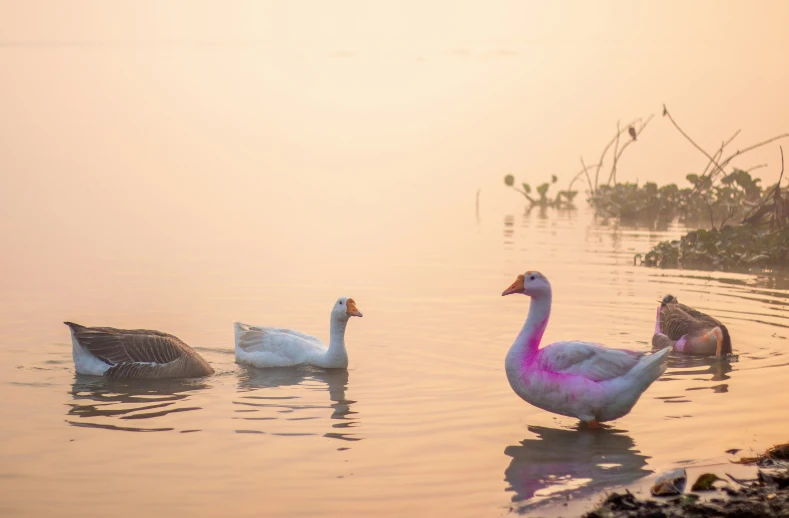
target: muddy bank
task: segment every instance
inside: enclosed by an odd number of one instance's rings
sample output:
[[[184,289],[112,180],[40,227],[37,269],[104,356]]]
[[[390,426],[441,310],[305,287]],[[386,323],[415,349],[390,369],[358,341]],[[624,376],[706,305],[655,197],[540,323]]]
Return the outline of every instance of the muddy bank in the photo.
[[[582,515],[586,518],[663,518],[686,517],[789,517],[789,468],[785,459],[789,450],[789,445],[779,445],[756,457],[740,460],[741,463],[759,465],[756,478],[743,480],[724,473],[706,473],[699,476],[689,492],[684,492],[685,482],[677,473],[685,470],[677,470],[657,479],[651,489],[652,498],[641,498],[628,491],[610,493],[597,508]],[[668,493],[672,496],[658,496]]]

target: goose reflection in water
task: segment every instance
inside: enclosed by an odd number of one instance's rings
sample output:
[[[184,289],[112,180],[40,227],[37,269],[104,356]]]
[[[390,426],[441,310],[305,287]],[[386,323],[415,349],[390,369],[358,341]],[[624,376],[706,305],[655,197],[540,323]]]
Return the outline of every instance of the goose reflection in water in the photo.
[[[323,433],[324,437],[350,441],[357,441],[363,439],[356,434],[345,432],[358,424],[358,419],[352,416],[357,413],[351,407],[356,401],[345,399],[349,376],[348,370],[342,369],[333,369],[325,370],[307,366],[296,368],[270,368],[262,369],[241,365],[238,385],[240,398],[233,402],[237,407],[234,412],[241,414],[233,418],[249,422],[282,420],[289,421],[306,421],[322,419],[323,412],[313,412],[332,408],[330,419],[339,421],[331,425],[332,431]],[[313,399],[304,403],[303,392],[289,391],[286,396],[279,393],[267,393],[266,388],[294,387],[319,393],[328,390],[330,404],[312,404]],[[282,431],[272,432],[267,430],[257,429],[240,429],[237,433],[270,433],[274,435],[317,435],[317,433],[301,431],[288,432]]]
[[[685,379],[702,382],[699,386],[686,388],[687,391],[710,390],[716,393],[727,393],[729,384],[724,382],[730,379],[730,374],[733,370],[732,362],[738,361],[736,356],[726,359],[714,357],[695,357],[672,353],[669,357],[668,369],[661,381],[670,381],[681,377]],[[669,400],[679,398],[678,396],[663,398]],[[716,382],[711,384],[708,382]]]
[[[139,381],[117,380],[80,375],[76,375],[70,394],[73,400],[68,403],[67,422],[73,426],[137,432],[172,431],[176,428],[169,426],[132,426],[132,423],[148,422],[149,419],[155,419],[157,424],[167,424],[167,416],[175,413],[196,411],[202,408],[189,403],[193,393],[209,387],[204,381],[197,379],[168,379]],[[180,430],[185,433],[199,430]]]
[[[522,440],[518,445],[508,446],[503,453],[513,458],[505,471],[505,479],[509,484],[508,491],[515,491],[512,502],[528,502],[516,510],[522,512],[557,498],[590,494],[604,488],[627,484],[651,473],[647,466],[646,457],[636,450],[634,442],[624,431],[605,428],[592,432],[586,431],[529,426],[529,431],[537,434],[538,438]]]

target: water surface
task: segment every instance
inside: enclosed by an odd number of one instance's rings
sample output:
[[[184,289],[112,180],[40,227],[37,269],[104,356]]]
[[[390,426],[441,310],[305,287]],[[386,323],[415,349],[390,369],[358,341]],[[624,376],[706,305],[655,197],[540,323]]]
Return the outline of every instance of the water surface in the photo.
[[[732,147],[742,148],[786,131],[788,77],[784,69],[789,3],[658,2],[607,1],[523,2],[276,2],[53,2],[0,2],[0,516],[176,516],[498,516],[566,501],[671,467],[726,462],[728,449],[760,450],[785,438],[789,277],[780,273],[713,273],[636,268],[632,256],[682,232],[676,226],[657,231],[594,220],[578,194],[579,211],[524,213],[523,199],[501,183],[507,173],[534,187],[556,175],[563,190],[579,168],[579,154],[593,165],[620,122],[657,115],[616,166],[619,181],[681,182],[708,162],[661,114],[663,102],[692,137],[710,153],[740,128]],[[499,296],[517,275],[536,268],[554,284],[554,309],[544,340],[585,339],[617,347],[648,349],[658,300],[668,293],[727,322],[739,359],[735,364],[673,358],[667,373],[646,392],[631,413],[599,432],[579,431],[575,422],[531,407],[513,394],[504,375],[504,356],[528,312],[528,298]],[[161,382],[115,382],[74,375],[66,320],[92,326],[157,329],[174,334],[196,348],[217,370],[211,378]],[[353,296],[365,316],[347,326],[348,372],[248,369],[233,362],[233,322],[293,328],[328,339],[329,310],[338,296]],[[746,169],[762,163],[763,186],[778,180],[777,143],[739,157],[732,165]]]
[[[787,356],[789,279],[781,275],[656,270],[633,266],[632,254],[680,231],[651,232],[596,222],[586,210],[568,213],[494,214],[477,222],[471,210],[444,225],[452,241],[421,231],[370,252],[364,260],[338,257],[354,274],[343,282],[312,274],[308,258],[296,259],[302,267],[277,276],[245,274],[197,263],[182,271],[178,260],[162,259],[155,269],[122,259],[107,272],[74,274],[64,282],[62,266],[41,272],[40,285],[9,293],[3,305],[2,342],[3,399],[0,450],[4,515],[99,516],[112,507],[119,516],[169,512],[209,516],[230,511],[244,516],[359,515],[397,516],[438,512],[459,516],[498,516],[512,509],[519,512],[636,480],[659,469],[726,461],[729,448],[760,449],[782,439],[788,422],[779,388],[789,380]],[[544,342],[579,337],[617,347],[648,349],[658,299],[667,292],[726,321],[740,361],[725,364],[709,359],[672,359],[667,373],[646,392],[631,413],[598,432],[579,430],[576,421],[530,407],[511,392],[502,369],[504,356],[528,311],[528,298],[499,295],[519,272],[538,268],[553,281],[555,306]],[[74,374],[65,318],[89,325],[156,328],[174,333],[195,347],[217,368],[213,377],[182,381],[111,381]],[[296,328],[327,339],[329,309],[338,295],[354,296],[365,316],[348,325],[349,370],[333,372],[307,368],[263,371],[234,364],[232,324],[235,319]]]

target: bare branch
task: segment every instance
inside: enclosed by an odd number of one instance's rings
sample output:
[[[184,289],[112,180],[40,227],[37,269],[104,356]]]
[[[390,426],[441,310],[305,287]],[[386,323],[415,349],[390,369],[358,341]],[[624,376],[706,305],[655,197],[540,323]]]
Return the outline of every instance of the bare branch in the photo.
[[[777,196],[780,184],[784,171],[784,163],[782,147],[780,145],[779,147],[781,154],[782,164],[781,173],[778,181],[775,186],[766,192],[764,194],[759,203],[752,207],[745,215],[742,220],[742,223],[747,223],[751,219],[755,220],[762,215],[767,207],[763,207],[767,200],[769,200],[771,196]]]
[[[711,228],[715,228],[714,223],[713,215],[713,211],[711,206],[706,197],[707,196],[702,196],[702,198],[705,202],[709,210]]]
[[[754,170],[768,166],[768,164],[759,164],[754,166],[753,166],[748,169],[744,170],[744,172],[749,173]]]
[[[615,158],[615,160],[617,163],[620,159],[624,151],[634,140],[630,140],[625,142],[620,150],[618,154]],[[639,137],[643,131],[654,116],[655,115],[650,115],[647,119],[641,126],[639,130],[636,132]]]
[[[584,162],[583,158],[581,155],[580,160],[583,168],[583,172],[586,173],[587,178],[591,194],[592,193],[593,195],[596,191],[592,186],[591,178],[587,170],[588,169]]]
[[[718,149],[714,155],[713,153],[713,160],[719,160],[723,153],[724,143],[722,143],[721,148]],[[710,167],[713,163],[713,161],[709,161],[707,165],[704,169],[700,176],[702,177],[706,175]]]
[[[613,177],[614,184],[615,182],[617,161],[618,155],[620,136],[622,132],[620,129],[620,123],[621,122],[617,121],[617,134],[615,146],[614,148],[612,169],[608,180],[607,185],[610,185]]]
[[[780,227],[784,227],[783,200],[780,191],[780,184],[782,180],[784,172],[784,157],[782,147],[779,146],[781,157],[781,171],[778,182],[776,183],[774,195],[774,220]]]
[[[728,139],[727,141],[723,142],[719,150],[713,156],[715,160],[719,160],[723,153],[724,148],[730,144],[738,135],[742,130],[738,129],[733,136]],[[711,160],[704,169],[700,176],[704,176],[707,172],[709,168],[713,163]]]
[[[717,163],[715,159],[711,156],[692,139],[688,134],[683,131],[670,114],[667,109],[664,104],[664,107],[663,115],[668,117],[672,123],[676,128],[691,144],[708,158],[712,164],[713,164],[718,168],[710,172],[710,176],[715,172],[719,171],[723,171],[722,166]],[[701,185],[701,181],[697,185]],[[698,188],[694,188],[694,191]]]
[[[627,131],[627,129],[618,131],[616,136],[610,140],[604,148],[599,161],[595,175],[595,187],[591,192],[596,192],[597,185],[597,181],[599,174],[601,168],[604,162],[604,158],[607,153],[609,149],[624,131]],[[640,122],[642,118],[638,118],[631,121],[628,125],[628,127],[633,126],[638,122]],[[643,124],[642,127],[643,130]]]
[[[789,137],[789,133],[785,133],[771,138],[762,142],[753,145],[739,150],[730,156],[725,159],[722,163],[724,166],[729,164],[734,158],[744,153],[752,150],[775,141],[784,138]]]
[[[586,172],[586,169],[583,169],[575,175],[569,184],[568,189],[566,190],[571,191],[572,187],[576,180],[582,175]],[[597,167],[597,163],[593,165],[589,166],[590,167]]]

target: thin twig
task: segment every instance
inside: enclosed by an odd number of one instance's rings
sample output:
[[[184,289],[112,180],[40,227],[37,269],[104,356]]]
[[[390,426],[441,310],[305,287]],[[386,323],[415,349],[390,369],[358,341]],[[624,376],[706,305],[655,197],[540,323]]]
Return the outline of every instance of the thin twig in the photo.
[[[620,149],[618,154],[615,158],[616,162],[618,163],[624,151],[634,140],[631,139],[623,144],[622,148]],[[640,136],[643,131],[654,115],[650,115],[637,132],[637,136]]]
[[[780,151],[781,155],[781,171],[778,182],[775,187],[774,200],[774,209],[775,215],[774,217],[776,222],[780,227],[784,226],[783,204],[783,200],[780,191],[780,185],[784,172],[784,158],[783,151],[781,146],[779,146]]]
[[[729,145],[738,135],[742,131],[739,129],[726,141],[724,141],[719,149],[713,157],[717,160],[722,156],[725,147]],[[711,160],[704,169],[704,170],[700,176],[704,176],[709,168],[713,163]]]
[[[715,228],[714,223],[712,207],[705,196],[702,196],[702,198],[705,202],[708,207],[710,215],[711,228]]]
[[[630,139],[625,142],[619,150],[614,157],[614,164],[617,166],[621,158],[625,149],[636,140]],[[654,116],[654,114],[652,114],[641,124],[639,129],[635,132],[639,137]],[[613,167],[611,173],[609,176],[608,183],[610,184],[612,180],[616,183],[615,177],[616,175],[616,171]],[[623,133],[627,130],[622,130],[619,134]]]
[[[628,130],[624,130],[618,131],[616,136],[610,140],[604,148],[600,158],[599,165],[598,163],[595,178],[595,187],[592,191],[593,193],[596,192],[597,184],[598,179],[600,170],[604,162],[604,158],[607,152],[616,139],[618,139],[620,134]],[[628,127],[633,125],[642,119],[638,118],[629,123]]]
[[[710,162],[717,166],[717,171],[721,171],[723,170],[722,166],[718,164],[712,156],[711,156],[702,148],[688,135],[683,131],[670,114],[667,109],[665,105],[664,106],[663,116],[668,116],[672,123],[677,129],[691,144],[708,158]],[[701,185],[699,181],[694,189],[694,193],[700,184]],[[710,175],[714,174],[711,170]]]
[[[578,178],[586,172],[586,169],[583,169],[577,173],[573,178],[569,184],[567,191],[571,191],[573,185]],[[596,164],[589,166],[592,167],[597,167],[597,164]]]
[[[756,165],[750,168],[742,171],[749,173],[754,170],[768,166],[768,164],[760,164]]]
[[[747,223],[753,213],[756,212],[758,213],[761,208],[765,203],[773,194],[778,184],[777,184],[766,192],[761,199],[758,204],[754,205],[744,216],[741,223]]]
[[[724,227],[726,222],[734,216],[737,211],[737,207],[729,207],[727,216],[721,221],[721,226],[720,224],[721,229]]]
[[[778,190],[780,185],[784,171],[783,151],[781,146],[779,146],[782,159],[782,164],[781,173],[778,181],[775,186],[774,186],[766,192],[764,194],[760,201],[749,210],[744,216],[741,223],[747,223],[753,213],[754,220],[757,216],[761,217],[764,213],[760,212],[764,205],[771,197],[775,197],[777,188]]]
[[[613,162],[611,171],[607,185],[610,185],[612,179],[616,184],[616,170],[618,153],[620,138],[622,131],[620,131],[620,123],[621,122],[617,121],[617,135],[613,155]]]
[[[752,150],[775,141],[784,138],[789,137],[789,133],[785,133],[771,138],[762,142],[753,145],[739,150],[730,156],[725,159],[722,163],[725,167],[731,160],[740,155],[744,153]]]
[[[518,188],[513,185],[511,188],[523,195],[526,198],[533,204],[538,203],[532,198],[531,198],[529,194],[524,190],[522,190]]]
[[[587,173],[586,174],[591,194],[595,194],[595,189],[593,189],[590,175],[588,174],[587,167],[584,162],[583,158],[581,155],[580,160],[583,168],[583,172]]]

